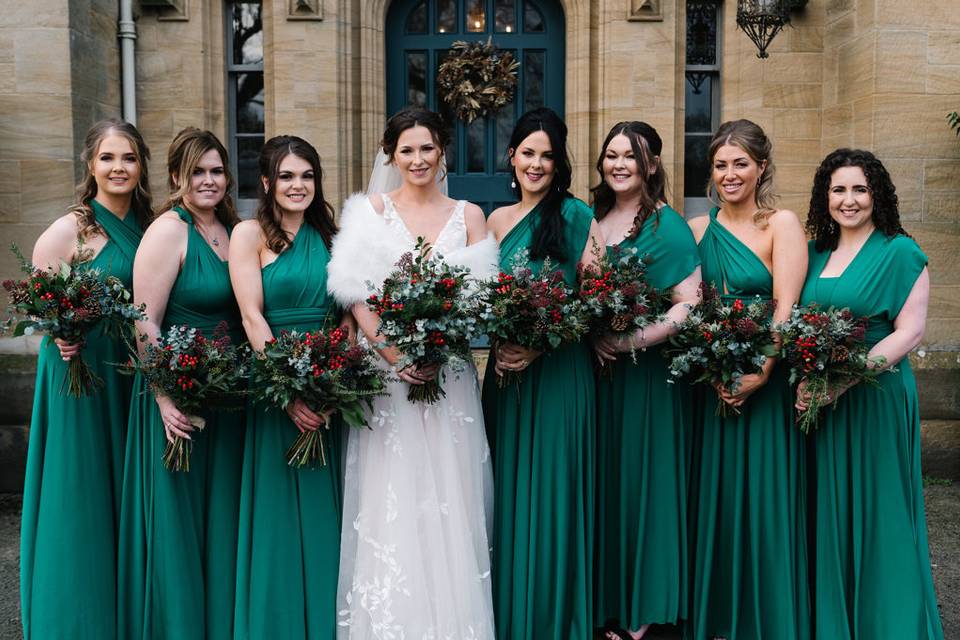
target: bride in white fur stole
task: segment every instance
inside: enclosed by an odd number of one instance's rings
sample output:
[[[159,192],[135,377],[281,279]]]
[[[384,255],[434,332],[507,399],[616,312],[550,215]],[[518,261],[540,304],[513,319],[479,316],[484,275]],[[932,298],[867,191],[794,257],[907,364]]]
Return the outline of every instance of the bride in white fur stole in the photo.
[[[393,374],[399,380],[388,385],[389,394],[374,401],[369,430],[350,430],[345,456],[343,521],[338,594],[338,638],[428,640],[494,639],[488,536],[493,512],[491,462],[484,428],[476,370],[470,362],[464,370],[409,367]],[[379,319],[364,303],[371,293],[368,284],[380,285],[403,253],[413,250],[418,236],[424,237],[445,261],[468,266],[476,279],[489,278],[497,268],[497,244],[487,233],[483,212],[474,204],[450,199],[441,191],[446,131],[436,113],[412,107],[389,119],[368,195],[357,194],[346,200],[328,268],[328,289],[342,305],[353,310],[363,337],[380,350],[382,366],[390,369],[400,356],[394,348],[383,347],[376,334]],[[446,395],[433,405],[407,401],[408,384],[420,384],[441,374]]]

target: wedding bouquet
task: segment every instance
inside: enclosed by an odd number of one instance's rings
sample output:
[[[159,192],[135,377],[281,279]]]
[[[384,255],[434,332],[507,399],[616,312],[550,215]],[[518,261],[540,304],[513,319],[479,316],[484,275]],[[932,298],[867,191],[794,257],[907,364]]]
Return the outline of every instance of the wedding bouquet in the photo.
[[[396,368],[452,365],[462,368],[470,357],[470,341],[480,333],[476,296],[467,295],[468,268],[449,264],[438,258],[429,255],[430,246],[419,237],[414,251],[403,254],[393,270],[380,287],[367,300],[368,307],[380,317],[378,332],[387,344],[398,349],[402,356]],[[434,403],[445,394],[437,378],[422,385],[410,385],[408,401]]]
[[[790,384],[804,380],[809,397],[806,410],[799,414],[797,420],[799,428],[805,433],[817,427],[819,414],[832,390],[841,385],[863,382],[879,386],[876,378],[885,362],[883,357],[869,358],[869,350],[864,341],[868,321],[866,317],[856,318],[848,308],[838,309],[833,307],[823,310],[815,303],[804,306],[794,306],[789,319],[777,326],[782,338],[781,355],[790,366]]]
[[[2,286],[8,293],[10,303],[9,310],[14,317],[7,321],[4,328],[11,329],[14,336],[27,335],[38,332],[76,344],[83,344],[86,334],[96,328],[106,335],[124,338],[131,344],[135,321],[143,318],[143,306],[134,306],[130,292],[119,279],[113,276],[104,277],[99,270],[80,266],[88,261],[89,251],[78,250],[78,258],[71,263],[62,262],[56,271],[46,271],[35,267],[26,260],[17,246],[12,244],[12,249],[27,277],[22,280],[5,280]],[[84,360],[81,352],[69,361],[65,383],[71,396],[78,397],[91,394],[104,384]]]
[[[611,335],[624,336],[661,321],[669,299],[650,284],[646,276],[647,264],[634,248],[626,249],[615,247],[611,255],[604,251],[597,251],[597,264],[580,268],[580,289],[579,296],[590,316],[590,334],[596,337]]]
[[[227,332],[226,323],[221,323],[215,330],[212,338],[206,338],[198,329],[177,325],[171,326],[154,344],[146,343],[142,357],[123,366],[120,370],[129,374],[140,370],[148,387],[158,394],[169,397],[180,411],[187,415],[192,425],[201,431],[207,424],[203,414],[212,409],[240,409],[245,392],[243,386],[248,375],[249,363],[248,349],[234,346]],[[192,441],[175,435],[173,442],[167,443],[163,456],[164,465],[168,470],[189,472]]]
[[[673,379],[689,376],[695,381],[721,385],[731,392],[735,391],[744,375],[759,374],[768,358],[777,355],[778,351],[771,332],[771,316],[776,304],[772,300],[734,298],[728,303],[719,295],[715,286],[701,283],[702,302],[678,325],[678,331],[670,340],[670,346],[663,351],[669,362],[669,370]],[[738,414],[738,410],[719,399],[716,414],[726,417],[731,409]]]
[[[262,352],[258,354],[252,368],[251,385],[255,398],[282,410],[297,398],[302,399],[312,411],[320,413],[339,411],[346,424],[355,427],[368,427],[363,407],[372,407],[372,398],[385,393],[385,374],[377,366],[370,350],[359,345],[351,345],[343,328],[337,328],[327,333],[319,330],[314,332],[284,331],[266,343]],[[288,464],[297,467],[312,465],[319,460],[322,465],[326,465],[322,432],[318,430],[305,430],[296,439],[286,454]]]
[[[538,275],[529,267],[529,252],[522,249],[513,259],[510,273],[501,271],[496,278],[485,285],[482,296],[484,302],[482,316],[485,331],[494,343],[511,343],[544,352],[556,349],[565,343],[577,342],[589,329],[589,314],[582,301],[577,298],[573,289],[567,285],[560,270],[555,270],[547,257]],[[501,388],[511,382],[520,382],[521,372],[507,372],[497,379]]]

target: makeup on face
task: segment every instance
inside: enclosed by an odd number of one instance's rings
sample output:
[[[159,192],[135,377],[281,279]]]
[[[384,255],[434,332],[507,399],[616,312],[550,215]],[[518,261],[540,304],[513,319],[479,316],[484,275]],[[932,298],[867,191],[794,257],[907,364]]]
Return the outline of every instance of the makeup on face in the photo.
[[[741,203],[753,198],[759,181],[765,167],[765,163],[757,164],[744,149],[736,145],[726,144],[719,148],[713,158],[712,173],[712,179],[721,197],[725,202],[734,203]]]
[[[533,194],[539,194],[545,192],[550,186],[555,170],[555,165],[552,146],[548,135],[543,131],[536,131],[524,139],[517,148],[512,152],[510,161],[514,169],[515,178],[523,191]]]

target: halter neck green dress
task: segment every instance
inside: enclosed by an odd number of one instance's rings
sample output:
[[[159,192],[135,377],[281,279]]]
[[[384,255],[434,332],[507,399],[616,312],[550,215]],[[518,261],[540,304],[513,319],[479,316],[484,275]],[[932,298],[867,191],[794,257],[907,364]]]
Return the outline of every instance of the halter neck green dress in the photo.
[[[74,399],[63,386],[69,364],[61,359],[58,348],[50,337],[44,338],[39,354],[24,485],[20,548],[21,611],[25,638],[54,638],[99,639],[116,637],[116,543],[128,409],[131,395],[131,378],[120,375],[110,363],[127,361],[128,352],[123,340],[101,335],[95,330],[89,333],[81,355],[96,375],[102,378],[105,385],[93,395]],[[117,276],[127,288],[132,288],[132,264],[142,233],[134,211],[128,211],[122,221],[94,199],[91,204],[95,218],[109,240],[87,267],[100,269],[103,276]]]
[[[658,347],[620,357],[607,378],[606,372],[597,379],[597,445],[595,626],[601,626],[612,617],[624,627],[635,630],[648,623],[675,623],[686,614],[687,566],[686,433],[689,428],[691,395],[687,384],[671,384],[667,364]],[[648,259],[647,278],[657,290],[667,291],[687,278],[700,263],[696,242],[684,218],[667,205],[646,220],[635,238],[625,238],[618,247],[634,248]]]
[[[240,508],[235,639],[277,638],[334,639],[336,635],[336,606],[341,524],[341,479],[337,424],[324,433],[327,462],[325,467],[297,469],[287,465],[285,454],[299,432],[284,411],[258,404],[248,409]],[[333,303],[327,292],[327,265],[330,255],[320,232],[305,222],[288,248],[262,270],[265,317],[275,335],[284,330],[312,331],[322,328]]]
[[[129,421],[121,516],[118,621],[119,636],[127,640],[161,638],[218,640],[232,638],[236,576],[237,531],[244,434],[242,412],[211,412],[202,432],[194,434],[189,473],[166,471],[161,460],[166,440],[160,413],[153,395],[140,376],[136,376]],[[227,264],[214,252],[194,226],[190,214],[180,208],[173,209],[188,226],[188,243],[183,265],[171,291],[162,328],[179,325],[195,327],[209,337],[219,323],[226,321],[235,341],[239,336],[239,314],[231,287]]]
[[[702,416],[699,426],[699,468],[694,471],[698,480],[691,499],[696,500],[691,530],[693,572],[691,598],[685,637],[697,640],[719,636],[728,640],[805,639],[809,637],[810,612],[807,579],[805,496],[805,441],[794,423],[792,391],[788,384],[785,367],[778,363],[768,382],[749,397],[738,416],[718,417],[713,410],[718,398],[712,388],[702,391],[707,408],[698,412]],[[718,222],[715,208],[699,245],[703,278],[731,297],[773,296],[773,276],[755,253]]]
[[[595,413],[594,382],[590,352],[586,343],[567,345],[534,360],[525,371],[521,383],[498,389],[492,357],[486,369],[483,392],[484,418],[494,459],[495,500],[492,561],[494,610],[498,637],[565,640],[590,637],[592,630],[592,595]],[[578,261],[587,244],[592,217],[591,209],[580,200],[569,198],[563,202],[565,262],[556,266],[562,269],[567,283],[576,286]],[[515,253],[529,247],[541,214],[539,206],[526,215],[500,242],[500,269],[510,270]],[[542,261],[530,261],[533,269],[541,267]]]
[[[817,637],[845,640],[943,639],[930,567],[921,472],[920,425],[916,382],[907,357],[878,377],[879,388],[859,383],[840,396],[834,410],[824,410],[819,429],[813,434],[815,455],[810,467],[815,485],[813,513],[814,601]],[[872,346],[893,332],[895,320],[928,260],[914,241],[903,235],[888,237],[876,229],[839,277],[820,277],[832,252],[818,252],[810,242],[810,268],[800,302],[816,302],[825,307],[849,307],[854,315],[870,317],[865,341]]]

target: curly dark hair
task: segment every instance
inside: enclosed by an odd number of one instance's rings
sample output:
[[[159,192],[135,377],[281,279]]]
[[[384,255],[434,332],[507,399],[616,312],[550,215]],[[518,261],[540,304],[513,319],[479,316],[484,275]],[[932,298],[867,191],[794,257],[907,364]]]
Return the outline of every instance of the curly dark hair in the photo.
[[[910,237],[901,225],[899,214],[898,198],[895,187],[888,172],[880,160],[870,151],[856,149],[842,148],[834,151],[825,157],[815,173],[806,225],[806,229],[814,240],[816,251],[835,250],[839,241],[840,227],[829,215],[829,193],[831,177],[836,170],[843,167],[859,167],[864,171],[873,200],[872,222],[888,237],[899,235]]]

